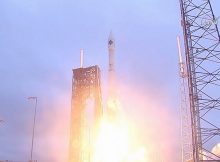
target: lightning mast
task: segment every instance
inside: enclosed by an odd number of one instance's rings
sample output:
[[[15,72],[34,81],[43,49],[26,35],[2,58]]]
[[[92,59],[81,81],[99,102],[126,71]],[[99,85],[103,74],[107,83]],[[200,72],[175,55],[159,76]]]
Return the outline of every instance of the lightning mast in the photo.
[[[190,109],[191,119],[192,142],[193,152],[193,162],[220,162],[220,157],[212,152],[211,149],[220,139],[220,122],[218,121],[220,117],[220,44],[220,37],[217,25],[217,19],[214,15],[210,1],[211,0],[180,0],[180,4],[182,20],[182,24],[184,36],[185,50],[186,68],[188,76],[187,78],[188,82],[188,89]]]

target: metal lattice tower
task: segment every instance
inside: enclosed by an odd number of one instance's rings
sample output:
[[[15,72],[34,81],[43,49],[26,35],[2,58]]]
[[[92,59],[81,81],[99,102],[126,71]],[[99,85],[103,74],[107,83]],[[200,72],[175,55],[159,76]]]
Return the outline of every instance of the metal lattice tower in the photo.
[[[188,88],[187,79],[187,75],[185,63],[182,58],[182,53],[180,41],[180,37],[177,37],[178,46],[179,56],[179,67],[180,83],[180,87],[181,103],[180,107],[181,123],[181,158],[182,162],[190,162],[188,161],[192,160],[192,143],[191,124],[190,112],[189,105],[189,99],[187,94],[188,92],[187,86]]]
[[[220,158],[218,155],[212,152],[212,148],[216,143],[220,141],[220,121],[219,123],[220,115],[220,37],[217,25],[217,18],[214,16],[210,1],[208,0],[180,0],[180,4],[182,17],[182,23],[184,35],[185,47],[186,63],[188,78],[189,99],[191,118],[193,153],[193,162],[212,161],[219,162]]]
[[[91,156],[92,152],[93,142],[95,138],[98,126],[100,120],[102,115],[101,98],[100,75],[100,69],[96,65],[91,67],[74,69],[73,72],[72,101],[71,124],[70,141],[69,158],[69,162],[79,162],[90,161]],[[89,128],[93,134],[90,133],[86,124],[86,103],[88,98],[92,98],[94,101],[94,110],[93,108],[94,121],[91,128]]]

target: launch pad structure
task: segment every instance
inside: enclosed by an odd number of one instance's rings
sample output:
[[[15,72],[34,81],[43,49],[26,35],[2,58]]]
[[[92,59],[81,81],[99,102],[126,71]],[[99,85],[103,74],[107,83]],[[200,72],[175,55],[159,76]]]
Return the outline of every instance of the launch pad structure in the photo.
[[[102,116],[101,96],[100,75],[100,70],[98,66],[90,66],[92,67],[73,69],[72,92],[72,101],[71,122],[70,139],[69,158],[69,162],[75,162],[90,161],[91,156],[92,152],[93,142],[90,138],[95,138],[99,122]],[[86,124],[86,102],[88,98],[92,98],[94,102],[93,109],[94,120],[92,124],[90,129],[93,134],[88,134]]]
[[[219,96],[220,88],[220,36],[217,24],[217,19],[214,14],[210,0],[180,0],[181,18],[182,16],[181,23],[183,30],[185,49],[186,76],[188,87],[188,92],[190,116],[190,121],[192,140],[192,162],[220,162],[220,157],[212,148],[220,141],[220,124],[218,121],[220,114],[220,94]]]

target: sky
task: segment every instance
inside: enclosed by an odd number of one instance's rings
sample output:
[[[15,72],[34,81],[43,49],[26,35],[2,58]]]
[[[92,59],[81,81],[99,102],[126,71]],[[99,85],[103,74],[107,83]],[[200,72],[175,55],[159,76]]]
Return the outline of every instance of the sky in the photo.
[[[59,162],[67,161],[68,155],[68,144],[70,121],[71,101],[72,69],[80,66],[79,55],[80,49],[83,48],[85,53],[84,66],[99,65],[102,77],[103,98],[105,100],[107,80],[108,56],[107,42],[110,31],[112,31],[116,41],[116,55],[115,60],[119,94],[124,109],[138,126],[143,137],[145,145],[160,145],[161,157],[170,162],[180,161],[179,118],[179,79],[176,35],[183,35],[180,23],[180,9],[178,0],[170,0],[166,1],[158,0],[108,0],[104,1],[98,0],[0,0],[0,77],[1,81],[0,88],[0,119],[5,120],[0,125],[0,160],[27,161],[30,157],[31,133],[33,124],[34,102],[26,99],[30,96],[37,96],[38,100],[34,154],[34,158],[42,162],[52,161]],[[213,0],[215,15],[220,15],[218,7],[220,2]],[[151,139],[158,143],[150,143]],[[128,103],[128,93],[130,98]]]

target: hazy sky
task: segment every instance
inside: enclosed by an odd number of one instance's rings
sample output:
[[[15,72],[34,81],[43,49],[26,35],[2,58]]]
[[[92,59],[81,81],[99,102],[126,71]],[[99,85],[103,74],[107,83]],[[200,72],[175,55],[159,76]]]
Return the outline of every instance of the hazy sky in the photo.
[[[179,91],[178,63],[176,41],[176,36],[182,33],[180,22],[180,9],[178,0],[103,0],[0,0],[0,77],[1,81],[0,88],[0,119],[5,120],[0,125],[0,160],[27,161],[30,156],[31,134],[33,121],[34,103],[27,100],[27,96],[37,96],[39,100],[37,113],[36,136],[34,158],[42,162],[54,161],[63,162],[67,159],[68,153],[69,122],[70,114],[72,68],[79,67],[79,51],[82,47],[85,51],[85,66],[97,64],[101,67],[103,91],[105,95],[107,77],[108,57],[107,43],[108,35],[112,30],[116,41],[116,62],[117,76],[123,101],[123,94],[130,93],[131,100],[143,100],[137,105],[133,104],[134,108],[127,108],[130,114],[137,114],[134,118],[138,123],[147,124],[159,128],[154,130],[158,134],[157,130],[164,132],[169,131],[161,129],[161,124],[155,123],[161,116],[160,111],[167,124],[171,124],[168,129],[173,136],[167,135],[165,140],[159,141],[162,148],[166,149],[167,142],[169,143],[168,162],[176,162],[179,158],[179,135],[178,131]],[[220,6],[220,1],[213,1],[216,16],[220,15],[220,9],[215,6]],[[152,121],[148,115],[153,113]],[[152,103],[150,108],[145,105]],[[141,115],[140,121],[136,119]]]

